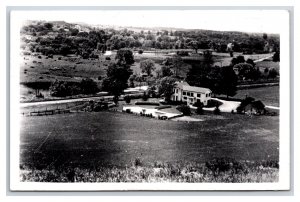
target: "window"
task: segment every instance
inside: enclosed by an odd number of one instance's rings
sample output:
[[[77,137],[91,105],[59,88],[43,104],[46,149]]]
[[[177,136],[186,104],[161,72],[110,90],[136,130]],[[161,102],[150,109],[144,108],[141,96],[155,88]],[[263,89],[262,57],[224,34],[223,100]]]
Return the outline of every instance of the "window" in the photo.
[[[178,93],[178,89],[176,89],[176,93]]]
[[[183,100],[186,100],[187,98],[188,97],[183,97]]]
[[[208,94],[206,94],[206,97],[208,97]]]
[[[187,96],[190,96],[190,92],[187,92]]]
[[[197,94],[197,97],[200,97],[200,94]]]
[[[186,93],[187,92],[183,91],[183,95],[186,95]]]

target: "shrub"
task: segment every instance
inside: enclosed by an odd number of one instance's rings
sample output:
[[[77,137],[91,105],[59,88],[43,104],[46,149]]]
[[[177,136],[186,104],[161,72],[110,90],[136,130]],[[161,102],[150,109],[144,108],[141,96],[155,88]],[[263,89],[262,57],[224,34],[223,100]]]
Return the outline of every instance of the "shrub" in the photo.
[[[139,49],[141,50],[138,50],[139,55],[140,54],[143,54],[143,50]]]
[[[140,158],[136,158],[133,163],[133,164],[135,167],[140,166],[142,166],[142,162]]]
[[[188,116],[192,115],[191,114],[191,111],[189,106],[185,105],[181,105],[176,108],[176,109],[183,113],[183,115]]]
[[[132,101],[131,100],[130,96],[125,96],[124,99],[127,104],[128,104]]]
[[[145,92],[144,91],[142,98],[143,101],[147,101],[149,97],[147,93]]]
[[[188,51],[177,51],[177,55],[182,56],[189,56],[189,55]]]
[[[216,100],[210,99],[210,101],[209,99],[206,107],[208,107],[208,108],[220,106],[222,103],[222,102]]]
[[[237,113],[243,113],[244,110],[246,106],[255,100],[254,98],[250,97],[246,97],[245,99],[241,101],[241,103],[237,108]]]
[[[58,56],[58,60],[61,60],[63,58],[59,57]]]
[[[157,109],[159,110],[162,109],[171,108],[171,106],[170,105],[167,105],[163,106],[159,106],[154,108]]]
[[[238,162],[233,159],[229,158],[216,158],[212,160],[205,163],[206,167],[211,170],[214,174],[216,174],[220,172],[223,172],[231,170],[236,172],[237,171],[242,171],[246,169],[244,168],[243,168],[242,164]]]
[[[203,106],[198,106],[196,110],[196,113],[200,115],[204,114],[203,113]]]
[[[219,106],[216,106],[213,112],[216,116],[217,115],[221,114],[221,112],[219,108]]]
[[[39,56],[37,57],[40,59],[43,57]]]
[[[134,104],[136,105],[150,105],[159,106],[159,103],[155,102],[149,102],[143,101],[145,102],[141,101],[139,101]]]
[[[106,60],[110,60],[112,59],[108,56],[106,56],[105,58]]]

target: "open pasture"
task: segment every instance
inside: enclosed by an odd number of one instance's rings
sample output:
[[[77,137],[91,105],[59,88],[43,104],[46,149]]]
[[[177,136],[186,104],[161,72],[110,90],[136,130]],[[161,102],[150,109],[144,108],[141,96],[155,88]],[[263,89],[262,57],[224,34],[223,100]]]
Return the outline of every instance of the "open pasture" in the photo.
[[[98,113],[80,113],[35,117],[27,117],[21,120],[20,145],[20,164],[34,167],[38,169],[46,169],[50,167],[77,166],[89,168],[100,165],[105,166],[109,165],[126,166],[138,159],[145,165],[152,165],[157,161],[173,163],[188,163],[192,162],[203,163],[217,157],[224,157],[239,160],[259,161],[264,160],[279,160],[279,117],[260,116],[251,118],[243,115],[224,114],[216,116],[216,119],[208,119],[202,122],[182,122],[166,121],[114,112],[100,112]]]

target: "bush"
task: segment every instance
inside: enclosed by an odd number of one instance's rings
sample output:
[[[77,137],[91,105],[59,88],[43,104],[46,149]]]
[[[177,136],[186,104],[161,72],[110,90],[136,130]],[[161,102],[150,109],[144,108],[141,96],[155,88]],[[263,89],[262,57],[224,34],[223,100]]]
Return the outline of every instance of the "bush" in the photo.
[[[133,164],[135,167],[140,166],[142,166],[142,162],[140,158],[136,158],[133,163]]]
[[[222,103],[222,102],[215,100],[212,99],[208,100],[206,108],[207,106],[208,108],[220,106]]]
[[[220,108],[219,110],[219,106],[216,106],[213,112],[215,115],[220,115],[221,113]]]
[[[142,98],[143,101],[147,101],[149,97],[147,93],[145,92],[144,91]]]
[[[143,54],[143,50],[138,50],[139,55],[140,54]]]
[[[177,51],[177,55],[182,56],[189,56],[189,55],[188,51]]]
[[[184,114],[182,115],[189,116],[191,115],[191,111],[189,106],[185,105],[181,105],[176,108],[176,109],[181,112]]]
[[[106,60],[110,60],[112,59],[108,56],[106,56],[105,58]]]
[[[246,97],[245,99],[241,101],[241,103],[237,108],[237,113],[241,113],[239,114],[243,113],[244,110],[246,106],[255,100],[254,98],[250,97]]]
[[[202,115],[203,113],[203,106],[204,106],[202,102],[196,102],[193,106],[197,107],[196,112],[197,114]]]
[[[150,105],[159,106],[159,103],[155,102],[149,102],[143,101],[145,102],[141,101],[139,101],[134,104],[136,105]]]
[[[132,101],[131,100],[130,96],[125,96],[124,99],[127,104],[128,104]]]
[[[159,106],[154,108],[157,109],[159,110],[162,109],[171,108],[171,106],[170,105],[167,105],[163,106]]]

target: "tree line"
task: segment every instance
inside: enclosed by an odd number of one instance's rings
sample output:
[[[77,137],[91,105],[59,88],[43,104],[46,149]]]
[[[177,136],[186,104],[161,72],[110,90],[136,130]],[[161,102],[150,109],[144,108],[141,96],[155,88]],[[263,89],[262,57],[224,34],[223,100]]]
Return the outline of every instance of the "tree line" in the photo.
[[[99,52],[104,52],[107,50],[118,50],[123,48],[140,49],[194,49],[196,53],[200,49],[211,49],[218,52],[226,52],[231,51],[249,53],[260,53],[279,50],[279,38],[277,35],[257,34],[252,34],[237,32],[223,32],[202,30],[168,31],[167,30],[155,31],[148,30],[147,32],[142,30],[139,32],[126,29],[117,30],[113,29],[103,29],[87,27],[83,30],[79,30],[75,24],[50,22],[33,22],[22,27],[21,31],[22,37],[22,41],[26,43],[21,46],[24,50],[27,46],[33,52],[41,52],[46,55],[51,54],[62,54],[60,55],[75,54],[80,55],[85,58],[96,57]],[[32,36],[30,39],[24,35]],[[230,47],[227,45],[231,43]]]

